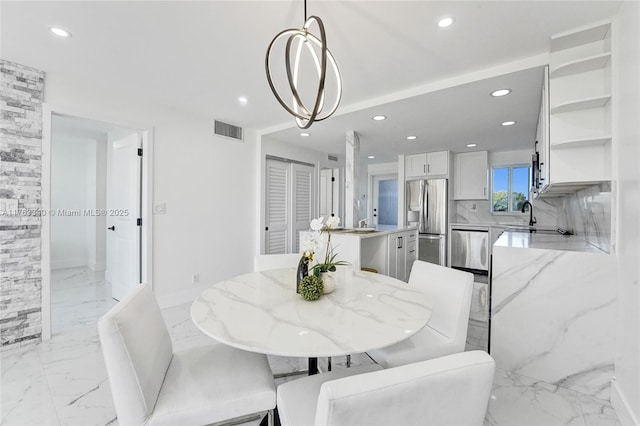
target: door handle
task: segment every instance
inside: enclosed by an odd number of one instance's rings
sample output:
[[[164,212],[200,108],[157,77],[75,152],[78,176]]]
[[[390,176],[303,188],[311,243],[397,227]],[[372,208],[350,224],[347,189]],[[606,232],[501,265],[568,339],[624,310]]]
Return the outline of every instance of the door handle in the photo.
[[[107,228],[107,229],[113,231],[115,231],[115,225],[113,226]]]

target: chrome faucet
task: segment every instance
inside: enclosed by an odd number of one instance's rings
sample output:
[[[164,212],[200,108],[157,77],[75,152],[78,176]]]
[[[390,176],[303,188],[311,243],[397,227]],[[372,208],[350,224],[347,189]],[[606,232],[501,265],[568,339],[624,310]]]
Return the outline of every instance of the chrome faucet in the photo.
[[[529,226],[532,227],[537,221],[535,217],[533,215],[533,208],[532,204],[528,201],[525,201],[522,205],[521,212],[525,214],[526,209],[525,209],[528,205],[529,207],[529,211],[530,215]]]

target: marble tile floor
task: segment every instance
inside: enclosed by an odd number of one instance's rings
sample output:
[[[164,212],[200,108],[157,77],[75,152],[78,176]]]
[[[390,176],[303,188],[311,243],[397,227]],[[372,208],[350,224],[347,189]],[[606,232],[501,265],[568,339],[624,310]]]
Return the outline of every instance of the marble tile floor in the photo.
[[[97,319],[117,303],[111,296],[111,285],[104,278],[104,272],[96,272],[84,267],[51,270],[51,302],[52,334],[59,333],[96,324]]]
[[[1,353],[1,423],[7,425],[117,425],[117,421],[95,326],[86,324],[56,335],[49,341]],[[512,426],[523,425],[550,426],[555,425],[614,426],[619,423],[608,401],[599,400],[565,389],[517,375],[510,375],[497,371],[485,426]],[[176,350],[212,343],[210,339],[199,332],[191,321],[189,311],[191,305],[187,304],[162,310]],[[306,367],[306,360],[301,358],[268,357],[274,372],[283,372]],[[365,354],[352,356],[353,365],[371,362]],[[333,360],[333,368],[344,368],[345,357],[338,357]],[[278,384],[286,380],[295,380],[296,376],[277,380]],[[319,366],[325,367],[322,359]]]

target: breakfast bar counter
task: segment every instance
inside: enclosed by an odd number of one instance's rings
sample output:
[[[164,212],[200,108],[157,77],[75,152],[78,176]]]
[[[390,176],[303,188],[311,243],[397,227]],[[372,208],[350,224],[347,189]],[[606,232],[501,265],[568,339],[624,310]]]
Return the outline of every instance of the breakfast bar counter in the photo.
[[[616,286],[615,271],[615,258],[588,244],[580,237],[555,234],[506,231],[494,244],[492,258],[490,349],[498,369],[519,374],[604,399],[609,399],[609,385],[613,377],[615,344],[614,337]]]

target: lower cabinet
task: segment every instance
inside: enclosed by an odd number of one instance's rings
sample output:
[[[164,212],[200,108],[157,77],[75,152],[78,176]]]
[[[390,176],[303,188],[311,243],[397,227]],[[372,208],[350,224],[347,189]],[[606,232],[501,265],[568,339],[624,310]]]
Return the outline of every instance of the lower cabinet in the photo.
[[[406,282],[408,281],[412,266],[417,257],[416,244],[416,231],[404,231],[388,235],[388,275]]]

